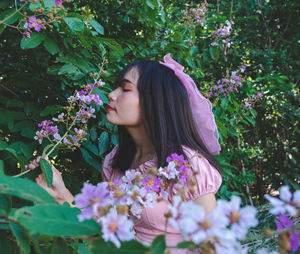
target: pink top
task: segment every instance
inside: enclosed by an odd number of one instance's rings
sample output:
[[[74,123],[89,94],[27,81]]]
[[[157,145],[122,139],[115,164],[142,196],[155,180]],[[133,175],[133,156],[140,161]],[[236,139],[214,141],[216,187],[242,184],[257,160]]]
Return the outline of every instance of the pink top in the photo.
[[[135,236],[137,241],[150,244],[155,237],[164,233],[165,223],[165,219],[164,214],[168,212],[167,201],[155,203],[154,208],[144,207],[140,220],[133,216],[132,217],[134,224]],[[208,162],[206,158],[196,156],[191,159],[190,164],[194,171],[200,171],[195,177],[196,179],[195,193],[193,194],[187,191],[185,196],[186,196],[188,200],[194,200],[203,195],[210,193],[216,193],[222,182],[221,174]],[[113,181],[121,178],[124,174],[117,170],[111,168],[111,161],[115,154],[118,146],[115,146],[113,150],[105,157],[102,172],[103,181]],[[182,235],[169,224],[167,227],[166,241],[168,246],[173,246],[182,241],[183,241]],[[149,167],[157,167],[157,158],[155,157],[152,159],[142,164],[136,169],[142,173],[146,172]],[[190,158],[197,152],[185,146],[182,147],[187,157]],[[172,254],[186,253],[186,250],[174,249],[170,249]],[[177,193],[174,187],[173,189],[169,191],[169,196],[171,197]]]

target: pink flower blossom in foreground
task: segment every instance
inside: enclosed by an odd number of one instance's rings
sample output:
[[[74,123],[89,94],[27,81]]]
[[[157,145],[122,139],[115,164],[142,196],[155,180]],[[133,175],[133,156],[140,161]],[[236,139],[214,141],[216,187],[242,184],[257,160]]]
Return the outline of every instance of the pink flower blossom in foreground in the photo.
[[[102,226],[103,239],[106,241],[112,241],[115,245],[115,246],[119,248],[121,246],[120,241],[128,241],[134,239],[133,222],[126,217],[127,216],[117,214],[117,213],[113,211],[100,219]]]
[[[237,196],[233,196],[231,200],[230,201],[220,200],[217,201],[217,206],[221,213],[225,214],[229,218],[231,226],[231,229],[235,235],[237,239],[241,239],[245,238],[247,234],[250,227],[254,227],[257,226],[258,222],[256,218],[257,209],[254,207],[250,206],[246,206],[242,208],[240,207],[241,203],[241,199]]]

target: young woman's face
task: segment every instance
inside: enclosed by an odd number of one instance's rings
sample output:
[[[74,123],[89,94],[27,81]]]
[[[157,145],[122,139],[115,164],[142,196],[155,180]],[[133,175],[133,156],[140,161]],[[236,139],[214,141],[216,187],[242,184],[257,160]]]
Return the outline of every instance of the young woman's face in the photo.
[[[141,111],[137,86],[139,75],[137,68],[133,68],[126,73],[121,82],[120,86],[108,94],[109,102],[110,100],[107,110],[106,118],[108,122],[118,125],[122,125],[130,127],[135,126],[139,126],[141,123]]]

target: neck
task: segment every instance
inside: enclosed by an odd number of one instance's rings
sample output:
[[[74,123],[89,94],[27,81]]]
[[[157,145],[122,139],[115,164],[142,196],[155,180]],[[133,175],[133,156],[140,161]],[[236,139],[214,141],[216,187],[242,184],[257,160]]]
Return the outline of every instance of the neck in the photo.
[[[143,125],[138,127],[127,127],[127,130],[133,139],[136,147],[136,156],[134,156],[138,159],[148,155],[153,155],[155,154],[155,150],[154,146],[151,141]]]

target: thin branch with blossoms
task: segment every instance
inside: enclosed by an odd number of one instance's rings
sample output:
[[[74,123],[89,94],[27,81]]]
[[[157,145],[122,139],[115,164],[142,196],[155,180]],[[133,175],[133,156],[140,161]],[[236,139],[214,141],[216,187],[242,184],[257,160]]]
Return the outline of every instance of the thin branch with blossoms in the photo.
[[[48,157],[55,149],[68,148],[74,150],[78,147],[80,147],[80,141],[84,141],[85,139],[87,127],[87,120],[96,116],[92,115],[95,111],[94,107],[89,106],[93,103],[99,106],[104,105],[98,94],[93,93],[96,88],[102,87],[105,83],[100,78],[100,74],[104,72],[103,69],[104,64],[107,63],[105,58],[100,66],[99,72],[91,75],[94,79],[94,83],[81,86],[82,90],[78,91],[75,91],[74,95],[68,98],[69,106],[63,108],[67,110],[66,114],[62,113],[58,114],[58,117],[51,120],[44,120],[37,126],[41,127],[41,130],[36,132],[36,136],[34,138],[41,144],[44,138],[50,141],[50,144],[45,147],[42,154],[43,159]],[[59,129],[57,125],[53,126],[53,122],[61,122],[65,124],[67,129],[62,136],[59,133]],[[14,176],[15,177],[21,176],[31,171],[31,169],[28,169]],[[75,111],[75,115],[72,115],[76,105],[79,109]],[[72,120],[71,124],[69,126],[69,120]],[[71,131],[73,135],[70,135]]]

